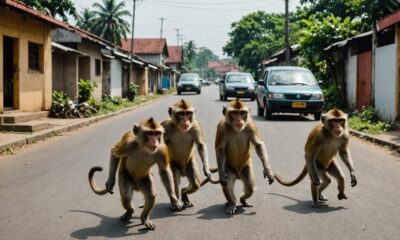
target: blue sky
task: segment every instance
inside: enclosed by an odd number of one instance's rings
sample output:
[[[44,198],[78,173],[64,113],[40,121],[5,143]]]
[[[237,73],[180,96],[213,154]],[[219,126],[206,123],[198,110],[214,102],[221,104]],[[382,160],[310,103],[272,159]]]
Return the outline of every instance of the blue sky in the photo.
[[[167,45],[178,45],[177,29],[178,28],[184,43],[192,39],[196,42],[198,47],[206,47],[210,49],[218,56],[223,57],[222,48],[228,40],[228,33],[232,22],[240,20],[244,16],[254,11],[261,10],[268,12],[284,12],[285,0],[137,0],[135,23],[135,38],[156,38],[160,37],[161,23],[161,18],[166,18],[163,22],[163,38],[167,38]],[[83,8],[90,8],[94,2],[101,2],[98,0],[73,0],[78,11],[81,12]],[[289,0],[289,9],[294,10],[296,6],[299,6],[299,0]],[[126,5],[128,10],[132,11],[133,0],[126,0]],[[132,19],[126,19],[130,23]]]

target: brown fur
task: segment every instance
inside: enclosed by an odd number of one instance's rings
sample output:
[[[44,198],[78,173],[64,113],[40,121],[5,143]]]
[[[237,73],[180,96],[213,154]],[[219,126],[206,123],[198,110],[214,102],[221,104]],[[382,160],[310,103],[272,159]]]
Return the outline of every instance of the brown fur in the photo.
[[[344,175],[339,165],[336,160],[336,156],[338,153],[350,172],[351,178],[351,186],[355,186],[357,183],[353,163],[348,146],[349,142],[349,132],[347,124],[347,114],[338,109],[335,108],[322,115],[322,122],[315,126],[310,133],[305,144],[305,159],[306,163],[300,175],[294,180],[289,182],[282,179],[279,175],[275,174],[275,177],[280,184],[287,186],[293,186],[299,182],[309,173],[311,180],[311,186],[313,202],[312,207],[317,208],[319,207],[319,201],[326,201],[327,199],[322,195],[322,191],[330,184],[331,179],[328,173],[334,177],[338,183],[339,192],[338,196],[339,200],[347,198],[344,192],[344,188],[345,182]],[[320,178],[322,178],[322,183],[320,182]]]
[[[126,133],[122,137],[111,149],[109,176],[105,188],[101,189],[97,187],[94,178],[94,173],[103,169],[100,167],[93,167],[89,172],[89,182],[92,189],[95,193],[102,195],[108,192],[113,194],[113,188],[115,184],[115,175],[118,169],[118,179],[122,205],[126,211],[120,218],[123,221],[130,219],[134,211],[134,208],[131,203],[133,191],[139,191],[143,193],[145,198],[144,208],[141,214],[142,223],[149,229],[154,230],[155,226],[149,219],[150,214],[155,205],[156,193],[151,169],[154,164],[158,165],[160,176],[170,198],[173,210],[182,210],[175,193],[168,152],[162,138],[163,128],[152,117],[134,126],[134,130]],[[148,141],[154,141],[157,147],[154,149],[148,149]],[[151,135],[146,141],[146,132],[159,132],[159,136]]]

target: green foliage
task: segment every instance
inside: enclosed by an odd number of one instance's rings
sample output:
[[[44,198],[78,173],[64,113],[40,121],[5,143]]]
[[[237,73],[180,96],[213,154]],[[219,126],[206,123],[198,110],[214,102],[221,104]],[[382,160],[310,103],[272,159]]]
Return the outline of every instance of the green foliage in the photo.
[[[340,92],[335,84],[332,85],[326,88],[323,88],[324,97],[325,101],[324,108],[325,110],[329,110],[336,107],[337,108],[343,109],[345,106],[344,98],[342,97]]]
[[[81,102],[87,101],[93,98],[93,92],[95,87],[97,87],[97,83],[90,80],[88,80],[80,79],[78,85],[78,92],[79,96],[78,101]]]
[[[258,11],[245,16],[237,22],[231,23],[231,32],[229,32],[230,39],[223,48],[224,53],[239,60],[239,65],[244,67],[246,71],[252,72],[253,74],[257,72],[259,63],[270,56],[274,53],[284,48],[284,14],[274,14]],[[293,20],[293,14],[290,15],[290,29],[298,29],[297,24],[291,20]],[[297,31],[291,31],[290,36],[293,42],[297,42]]]
[[[136,84],[132,82],[129,84],[129,91],[132,96],[136,96],[138,92],[139,88],[139,85]]]
[[[72,0],[19,0],[22,2],[44,13],[53,17],[60,16],[64,22],[68,22],[68,19],[67,14],[71,15],[72,16],[77,20],[78,16],[76,9]]]
[[[95,17],[95,13],[89,9],[87,8],[85,8],[78,17],[77,22],[77,26],[81,29],[91,32],[93,29]]]
[[[369,106],[361,111],[361,112],[354,115],[349,118],[349,126],[354,129],[363,132],[373,134],[379,134],[387,131],[391,128],[391,124],[387,122],[383,122],[378,120],[378,117],[376,111],[373,107]]]
[[[62,91],[53,91],[52,94],[52,102],[55,103],[62,105],[63,105],[69,100],[71,99]]]

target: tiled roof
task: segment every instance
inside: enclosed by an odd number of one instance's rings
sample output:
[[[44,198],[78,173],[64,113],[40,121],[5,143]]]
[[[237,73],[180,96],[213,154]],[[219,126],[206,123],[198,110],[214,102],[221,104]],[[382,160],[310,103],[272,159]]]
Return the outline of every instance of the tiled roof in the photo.
[[[181,46],[168,46],[168,50],[169,56],[166,61],[166,63],[179,63],[183,62],[183,47]]]
[[[133,52],[136,54],[161,54],[165,51],[166,45],[166,39],[154,38],[135,38],[134,41],[134,47]],[[130,52],[131,48],[131,43],[132,39],[125,39],[127,40],[122,39],[122,43],[121,43],[123,51],[124,50]]]

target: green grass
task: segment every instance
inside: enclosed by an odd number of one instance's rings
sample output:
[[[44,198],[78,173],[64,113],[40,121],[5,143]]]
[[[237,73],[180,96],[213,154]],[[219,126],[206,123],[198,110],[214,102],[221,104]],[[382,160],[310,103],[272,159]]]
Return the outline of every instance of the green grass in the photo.
[[[349,118],[349,125],[351,128],[361,132],[372,134],[380,134],[386,132],[391,129],[391,124],[386,122],[376,121],[372,121],[361,118],[363,117],[357,116],[353,116]]]
[[[123,109],[133,107],[142,103],[150,101],[158,98],[162,96],[160,95],[149,95],[147,96],[140,96],[135,98],[134,101],[129,101],[125,99],[117,98],[112,98],[106,99],[96,103],[100,107],[97,114],[95,115],[102,115],[110,112],[114,112]]]

